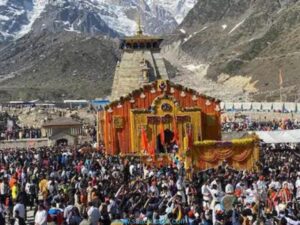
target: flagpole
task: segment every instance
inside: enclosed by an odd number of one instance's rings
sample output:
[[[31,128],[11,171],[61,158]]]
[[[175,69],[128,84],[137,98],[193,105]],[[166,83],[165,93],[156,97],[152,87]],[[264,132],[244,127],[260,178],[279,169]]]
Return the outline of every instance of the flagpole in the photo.
[[[280,68],[279,71],[279,84],[280,88],[279,86],[280,90],[280,101],[281,103],[283,99],[282,98],[282,89],[283,81],[282,72],[282,68]]]

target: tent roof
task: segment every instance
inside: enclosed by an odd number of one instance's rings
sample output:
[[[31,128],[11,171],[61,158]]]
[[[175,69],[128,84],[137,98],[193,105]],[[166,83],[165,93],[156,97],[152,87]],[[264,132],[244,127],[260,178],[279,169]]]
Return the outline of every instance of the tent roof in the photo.
[[[258,138],[262,140],[266,143],[300,143],[300,129],[296,129],[298,130],[289,130],[271,131],[257,131],[254,133],[260,137]],[[251,133],[250,131],[249,133]]]

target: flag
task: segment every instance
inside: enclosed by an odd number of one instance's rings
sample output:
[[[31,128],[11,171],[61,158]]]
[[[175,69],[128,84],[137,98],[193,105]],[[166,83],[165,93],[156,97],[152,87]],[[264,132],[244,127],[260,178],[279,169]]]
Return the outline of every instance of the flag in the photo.
[[[282,71],[280,68],[279,73],[279,84],[281,88],[283,84],[283,80]]]
[[[141,146],[142,150],[146,150],[148,153],[148,141],[146,132],[144,128],[142,128],[141,135]]]
[[[148,147],[148,154],[152,156],[153,158],[155,155],[155,138],[156,137],[152,138],[152,140]]]
[[[178,141],[179,142],[178,132],[176,122],[174,118],[173,123],[173,130],[174,136],[172,142],[175,142],[176,145],[179,145]]]
[[[162,145],[166,144],[165,143],[165,141],[164,128],[162,122],[160,124],[160,140]]]

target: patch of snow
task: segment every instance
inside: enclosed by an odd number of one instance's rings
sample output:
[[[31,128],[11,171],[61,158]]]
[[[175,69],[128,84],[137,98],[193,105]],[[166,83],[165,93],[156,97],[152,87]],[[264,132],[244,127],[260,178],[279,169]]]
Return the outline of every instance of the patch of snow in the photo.
[[[16,36],[16,38],[19,38],[23,36],[28,33],[31,29],[33,24],[37,18],[39,18],[40,15],[44,10],[47,4],[47,1],[43,0],[33,0],[33,7],[32,11],[27,11],[29,23],[23,26]]]
[[[158,6],[163,8],[169,12],[173,15],[177,23],[180,24],[186,16],[188,13],[195,5],[198,1],[199,0],[145,0],[145,1],[150,7],[154,8]]]
[[[0,15],[0,20],[2,21],[6,21],[10,20],[10,18],[4,15]]]
[[[193,35],[195,35],[207,29],[209,27],[206,26],[204,27],[200,30],[193,33]]]
[[[189,35],[189,37],[188,38],[184,38],[184,42],[183,43],[187,42],[190,38],[192,38],[193,35]]]
[[[284,9],[285,8],[282,8],[278,10],[277,13],[277,14],[281,13]]]
[[[108,15],[103,15],[99,14],[104,21],[105,21],[107,25],[115,30],[120,33],[124,34],[131,35],[135,34],[137,26],[136,21],[129,19],[125,14],[123,7],[114,5],[104,5],[106,11],[107,10],[109,12]]]
[[[237,24],[232,28],[228,34],[230,34],[235,31],[238,27],[244,23],[246,19],[243,19],[242,21]]]
[[[0,31],[0,37],[2,35],[4,37],[9,37],[12,36],[8,33],[3,31]]]
[[[199,32],[206,30],[208,27],[206,26],[202,28]]]
[[[227,27],[227,25],[225,24],[222,25],[223,30],[225,30]]]
[[[7,4],[8,0],[0,0],[0,6],[3,6]]]
[[[184,34],[186,34],[186,31],[184,29],[180,29],[180,31]]]
[[[182,67],[185,68],[189,70],[194,72],[195,71],[203,67],[205,65],[203,64],[196,65],[192,64],[187,65]]]
[[[81,32],[75,29],[74,28],[73,24],[72,24],[69,29],[64,28],[66,29],[64,29],[65,31],[79,33],[80,35]]]

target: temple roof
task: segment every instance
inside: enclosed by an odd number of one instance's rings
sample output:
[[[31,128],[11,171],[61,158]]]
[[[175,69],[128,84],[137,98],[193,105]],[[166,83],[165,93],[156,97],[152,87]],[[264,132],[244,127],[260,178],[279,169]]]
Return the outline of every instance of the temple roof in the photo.
[[[113,107],[127,100],[129,101],[131,98],[142,93],[143,92],[147,89],[151,90],[150,89],[157,84],[158,81],[156,79],[156,81],[144,85],[140,88],[134,90],[130,92],[125,96],[119,97],[121,98],[116,99],[109,104],[105,106],[106,111],[109,107]],[[219,99],[202,94],[193,89],[186,87],[183,86],[179,84],[174,83],[169,80],[165,80],[166,84],[171,88],[171,87],[180,89],[180,90],[188,92],[193,94],[198,97],[203,97],[208,100],[213,101],[220,103],[221,101]],[[166,93],[169,94],[171,93]]]
[[[59,126],[79,126],[83,124],[79,122],[72,119],[73,118],[64,117],[61,117],[57,118],[43,124],[42,127]]]
[[[126,45],[131,44],[148,43],[152,43],[152,44],[156,43],[157,44],[150,46],[153,48],[159,48],[160,43],[164,40],[162,38],[157,36],[145,35],[141,27],[140,18],[139,18],[137,30],[136,34],[132,36],[128,36],[123,38],[121,38],[121,42],[120,47],[122,49],[127,48],[131,48],[132,46],[131,47],[127,46],[126,48]]]

